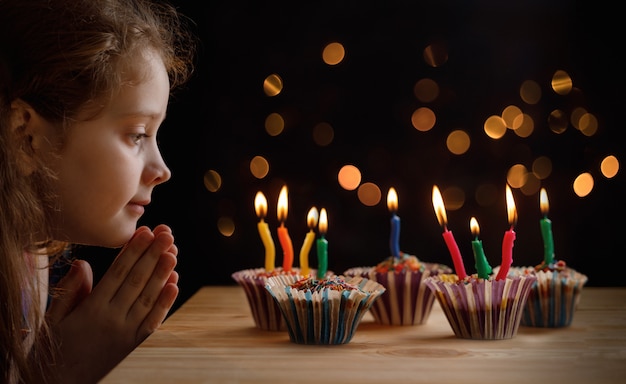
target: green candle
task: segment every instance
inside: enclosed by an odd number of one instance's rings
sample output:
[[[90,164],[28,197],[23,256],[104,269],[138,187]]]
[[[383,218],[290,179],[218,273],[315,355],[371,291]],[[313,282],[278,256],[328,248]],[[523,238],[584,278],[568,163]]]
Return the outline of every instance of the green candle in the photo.
[[[547,218],[549,207],[549,203],[546,190],[543,187],[540,192],[540,207],[543,217],[540,221],[540,226],[543,239],[544,247],[544,264],[549,265],[554,263],[554,247],[552,229],[552,225],[551,220]]]
[[[319,221],[319,229],[320,237],[316,243],[318,262],[317,279],[323,279],[327,273],[328,265],[328,242],[324,237],[327,230],[328,223],[326,210],[323,207],[320,212]]]
[[[479,226],[477,221],[473,216],[470,221],[470,228],[475,240],[472,241],[472,245],[475,261],[475,266],[477,271],[478,277],[484,279],[488,279],[490,274],[492,273],[492,269],[487,260],[482,245],[482,241],[478,239],[479,233]]]

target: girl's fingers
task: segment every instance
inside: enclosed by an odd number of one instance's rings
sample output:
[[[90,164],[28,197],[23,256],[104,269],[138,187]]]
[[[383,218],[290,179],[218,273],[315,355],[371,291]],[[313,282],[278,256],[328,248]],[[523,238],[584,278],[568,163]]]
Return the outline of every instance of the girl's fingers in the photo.
[[[137,342],[141,342],[151,334],[158,329],[165,319],[169,311],[177,298],[179,291],[179,287],[175,284],[167,283],[162,289],[155,304],[145,318],[139,328],[137,335]]]
[[[85,260],[75,260],[72,264],[70,270],[57,285],[54,289],[54,293],[48,309],[46,315],[51,324],[55,324],[59,322],[77,306],[91,291],[93,283],[93,275],[91,267]]]

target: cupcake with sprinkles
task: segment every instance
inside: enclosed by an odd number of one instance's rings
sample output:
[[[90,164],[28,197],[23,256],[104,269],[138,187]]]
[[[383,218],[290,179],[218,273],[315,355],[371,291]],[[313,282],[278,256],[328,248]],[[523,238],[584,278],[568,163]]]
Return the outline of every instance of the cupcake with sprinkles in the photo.
[[[434,297],[430,289],[423,283],[426,278],[441,273],[451,273],[452,269],[446,265],[421,261],[417,256],[406,253],[400,251],[399,241],[400,229],[400,219],[396,213],[398,205],[396,190],[390,187],[387,199],[388,207],[392,214],[391,225],[390,245],[391,255],[374,266],[351,268],[343,272],[345,276],[361,276],[382,284],[386,289],[385,293],[375,302],[370,311],[376,323],[384,325],[417,325],[426,323],[434,303]]]
[[[466,274],[462,258],[451,231],[447,230],[447,221],[442,198],[437,188],[433,188],[433,203],[438,220],[444,231],[443,237],[453,259],[456,273],[431,276],[425,280],[425,284],[432,290],[446,317],[456,337],[465,339],[486,340],[512,339],[517,333],[524,307],[531,289],[536,281],[536,276],[530,274],[526,275],[507,276],[512,260],[512,252],[515,235],[513,228],[517,217],[511,191],[507,185],[507,211],[511,229],[505,232],[502,247],[502,261],[498,273],[494,273],[486,258],[479,236],[479,228],[477,219],[472,217],[470,221],[470,229],[475,237],[472,246],[477,274]]]
[[[521,322],[523,326],[554,328],[570,326],[579,303],[583,288],[588,280],[587,276],[566,265],[566,261],[555,259],[554,245],[551,220],[547,217],[549,204],[546,191],[543,187],[540,192],[540,206],[543,217],[540,221],[540,225],[544,247],[544,257],[542,262],[536,266],[514,267],[509,270],[509,276],[522,275],[536,275],[537,281],[530,293],[526,304]]]
[[[350,343],[364,315],[385,290],[383,286],[374,281],[359,276],[350,278],[342,276],[329,276],[321,279],[311,276],[303,278],[286,275],[279,275],[268,278],[266,288],[273,298],[280,309],[286,324],[290,340],[294,343],[301,344],[333,345]]]

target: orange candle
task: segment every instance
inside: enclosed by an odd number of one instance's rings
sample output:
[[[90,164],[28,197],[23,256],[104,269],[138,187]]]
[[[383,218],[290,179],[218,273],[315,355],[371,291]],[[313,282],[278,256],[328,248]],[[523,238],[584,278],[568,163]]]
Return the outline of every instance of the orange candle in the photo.
[[[291,271],[293,263],[294,254],[292,242],[284,223],[287,217],[288,207],[287,187],[283,186],[279,195],[277,210],[277,214],[280,225],[277,231],[278,236],[283,252],[283,271]]]

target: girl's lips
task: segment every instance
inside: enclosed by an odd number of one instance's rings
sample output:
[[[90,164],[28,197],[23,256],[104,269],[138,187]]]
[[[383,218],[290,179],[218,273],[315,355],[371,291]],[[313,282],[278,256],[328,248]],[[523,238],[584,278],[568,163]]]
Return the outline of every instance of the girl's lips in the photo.
[[[127,206],[128,208],[131,212],[140,216],[144,214],[145,209],[143,205],[135,203],[129,203]]]

